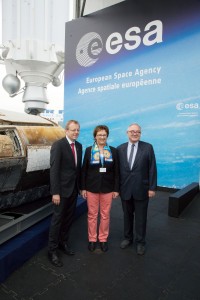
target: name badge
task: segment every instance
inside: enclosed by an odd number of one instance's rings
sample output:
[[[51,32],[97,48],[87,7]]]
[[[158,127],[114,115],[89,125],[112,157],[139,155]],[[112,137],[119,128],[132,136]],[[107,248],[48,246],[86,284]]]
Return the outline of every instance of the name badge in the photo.
[[[106,172],[106,168],[101,168],[100,167],[99,172],[103,173]]]

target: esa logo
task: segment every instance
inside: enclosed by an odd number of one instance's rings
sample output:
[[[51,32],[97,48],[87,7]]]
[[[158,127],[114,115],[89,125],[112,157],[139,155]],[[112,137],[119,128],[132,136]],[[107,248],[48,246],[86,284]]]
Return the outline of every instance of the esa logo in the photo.
[[[129,51],[133,50],[139,47],[142,42],[146,46],[151,46],[155,44],[155,43],[159,43],[163,42],[163,23],[159,20],[155,20],[150,22],[145,26],[144,31],[143,37],[140,36],[141,32],[140,28],[135,26],[127,29],[125,33],[124,37],[118,32],[114,32],[110,34],[107,38],[105,42],[105,49],[108,54],[114,55],[118,53],[123,47]],[[93,32],[89,32],[82,37],[79,42],[76,49],[76,58],[79,64],[84,67],[89,67],[97,62],[104,47],[104,45],[101,36],[97,33]]]
[[[190,109],[197,109],[199,108],[199,104],[197,103],[183,103],[181,102],[176,104],[176,108],[177,110]]]

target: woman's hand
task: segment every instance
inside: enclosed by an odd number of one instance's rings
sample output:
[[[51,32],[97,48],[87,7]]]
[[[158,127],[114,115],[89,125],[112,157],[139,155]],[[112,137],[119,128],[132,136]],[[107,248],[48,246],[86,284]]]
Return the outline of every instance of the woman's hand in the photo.
[[[86,190],[82,190],[81,193],[82,197],[85,199],[87,199],[87,191]]]
[[[112,198],[115,199],[119,196],[119,193],[117,192],[113,192],[112,194]]]

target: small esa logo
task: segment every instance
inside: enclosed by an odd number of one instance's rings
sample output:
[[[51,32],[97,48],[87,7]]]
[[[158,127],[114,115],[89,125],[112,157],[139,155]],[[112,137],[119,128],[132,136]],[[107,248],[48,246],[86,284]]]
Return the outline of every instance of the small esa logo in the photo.
[[[198,117],[199,113],[199,107],[200,109],[199,103],[195,102],[197,103],[186,103],[180,102],[176,104],[176,109],[178,112],[178,116],[185,117]]]

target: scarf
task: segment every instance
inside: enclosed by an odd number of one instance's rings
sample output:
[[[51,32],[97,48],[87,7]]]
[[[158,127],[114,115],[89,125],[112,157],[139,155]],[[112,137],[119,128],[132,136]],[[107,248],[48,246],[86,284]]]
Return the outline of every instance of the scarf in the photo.
[[[98,146],[95,141],[92,147],[91,152],[91,157],[90,164],[100,164],[100,158],[101,160],[102,166],[104,162],[108,162],[109,163],[113,161],[112,154],[112,153],[108,145],[107,144],[104,146],[103,153],[103,157],[99,157],[101,156],[100,153]]]

